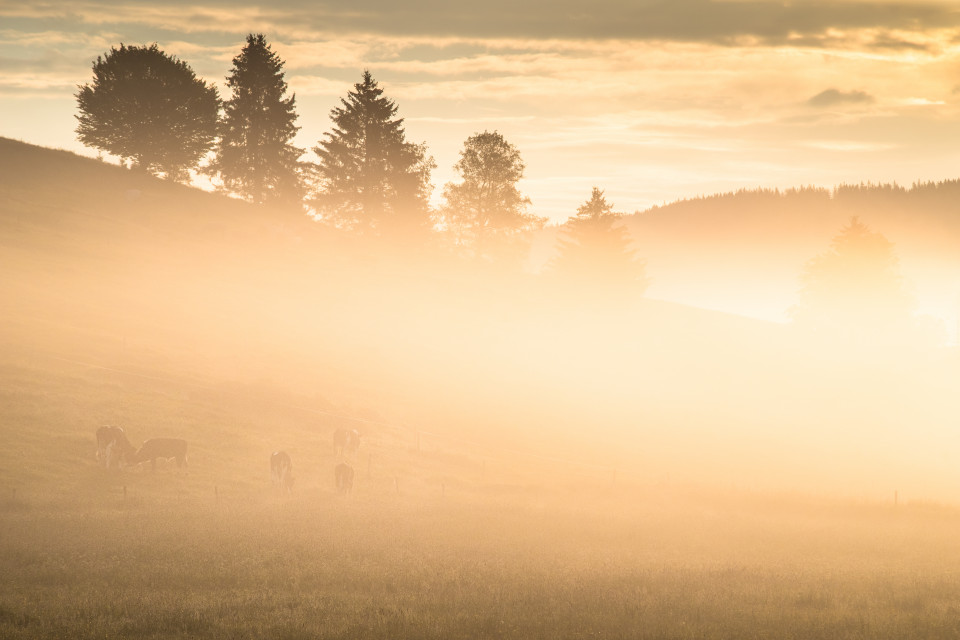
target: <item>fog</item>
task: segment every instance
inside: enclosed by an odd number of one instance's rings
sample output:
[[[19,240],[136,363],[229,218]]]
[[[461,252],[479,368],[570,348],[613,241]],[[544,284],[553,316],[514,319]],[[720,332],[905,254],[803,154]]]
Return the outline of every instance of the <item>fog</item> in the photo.
[[[958,409],[956,348],[943,347],[943,334],[908,324],[888,326],[875,314],[832,330],[762,320],[658,300],[594,281],[567,283],[545,275],[460,261],[437,250],[380,239],[349,238],[290,212],[264,210],[91,162],[82,168],[90,174],[52,194],[36,192],[30,183],[6,187],[19,198],[30,192],[38,207],[9,208],[4,225],[5,359],[45,369],[45,362],[75,361],[78,371],[106,368],[175,390],[168,407],[188,413],[190,394],[204,388],[266,388],[355,426],[375,440],[412,442],[417,432],[425,433],[423,447],[508,460],[515,472],[539,457],[562,461],[568,470],[645,483],[661,481],[885,500],[893,496],[954,502],[959,490],[952,419]],[[294,443],[304,432],[273,423],[270,433],[204,433],[170,419],[165,430],[182,431],[201,448],[218,449],[221,438]],[[111,402],[131,418],[163,425],[163,416],[136,416],[119,384],[96,389],[98,410],[76,418],[93,428],[112,419]],[[737,271],[716,252],[684,256],[683,278],[695,289],[698,278]],[[746,279],[726,284],[739,298],[765,304]],[[801,262],[786,298],[800,289]],[[554,482],[559,472],[554,468],[541,482]]]

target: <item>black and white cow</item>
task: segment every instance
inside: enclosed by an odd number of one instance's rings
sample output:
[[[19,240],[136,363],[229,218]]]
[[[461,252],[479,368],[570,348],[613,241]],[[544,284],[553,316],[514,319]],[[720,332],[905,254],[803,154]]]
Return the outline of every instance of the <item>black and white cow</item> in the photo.
[[[111,426],[102,426],[96,431],[97,449],[97,459],[99,464],[105,468],[120,468],[127,458],[134,453],[135,449],[129,441],[121,427]]]

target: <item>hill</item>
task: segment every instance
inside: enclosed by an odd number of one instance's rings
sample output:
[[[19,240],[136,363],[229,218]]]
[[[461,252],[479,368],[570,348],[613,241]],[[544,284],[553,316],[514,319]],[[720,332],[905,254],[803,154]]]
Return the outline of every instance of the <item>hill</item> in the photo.
[[[411,482],[550,482],[582,472],[647,481],[665,477],[818,489],[866,490],[878,482],[933,494],[958,485],[947,459],[930,464],[928,447],[948,437],[941,420],[956,403],[944,362],[921,355],[905,364],[897,354],[816,350],[780,325],[655,300],[603,300],[584,292],[556,297],[531,276],[478,274],[438,257],[346,238],[294,213],[264,209],[71,154],[0,139],[0,295],[12,303],[0,319],[0,357],[3,378],[0,420],[11,444],[0,456],[4,483],[42,481],[68,487],[80,469],[92,470],[92,432],[103,423],[119,423],[138,441],[161,434],[189,438],[199,478],[249,488],[265,482],[264,461],[272,449],[284,448],[312,462],[306,484],[326,487],[333,428],[358,426],[384,488],[399,474]],[[924,436],[905,448],[898,439],[907,427]],[[691,284],[715,277],[709,270],[685,276]]]
[[[625,222],[640,256],[646,258],[652,282],[649,295],[657,298],[781,321],[786,320],[788,308],[796,303],[800,272],[807,261],[826,250],[832,238],[854,215],[895,244],[904,276],[915,296],[919,313],[931,314],[941,320],[953,336],[957,326],[960,297],[960,179],[935,183],[918,183],[908,188],[891,184],[840,185],[834,189],[745,190],[678,201],[625,216]],[[550,229],[539,240],[533,261],[535,268],[549,260],[556,244],[556,229]]]

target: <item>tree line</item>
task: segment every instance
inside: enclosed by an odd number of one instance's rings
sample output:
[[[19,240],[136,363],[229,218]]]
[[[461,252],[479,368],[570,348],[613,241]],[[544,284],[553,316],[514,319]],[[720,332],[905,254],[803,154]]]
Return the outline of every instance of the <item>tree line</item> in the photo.
[[[215,86],[196,76],[189,65],[152,45],[115,47],[93,63],[93,82],[78,88],[78,138],[86,145],[119,157],[124,163],[175,181],[187,181],[193,169],[207,175],[221,191],[257,204],[268,203],[310,209],[318,219],[340,229],[421,246],[427,237],[439,239],[458,256],[483,263],[516,264],[525,256],[532,232],[542,228],[547,220],[530,212],[531,201],[516,186],[526,170],[519,150],[496,131],[481,131],[466,139],[454,168],[460,180],[443,186],[443,203],[435,209],[429,205],[431,171],[437,166],[424,143],[409,142],[398,110],[368,70],[330,113],[332,127],[312,149],[317,161],[301,160],[306,150],[292,144],[298,130],[295,98],[284,79],[284,63],[261,34],[249,34],[227,77],[228,98],[222,100]],[[907,321],[911,305],[903,289],[892,244],[854,218],[834,240],[828,252],[811,260],[803,269],[799,305],[790,311],[796,321],[809,325],[835,324],[864,326],[884,316],[899,325]],[[588,200],[562,225],[557,253],[546,269],[551,275],[581,291],[628,292],[641,296],[649,285],[645,262],[637,256],[627,231],[602,190],[594,186]]]
[[[230,96],[222,99],[215,87],[197,76],[188,64],[163,52],[157,45],[115,47],[93,63],[93,82],[78,88],[78,137],[83,144],[120,158],[125,164],[176,181],[188,181],[191,170],[207,175],[219,190],[251,202],[310,209],[318,219],[338,228],[362,234],[414,242],[434,235],[458,256],[488,263],[518,263],[527,252],[531,232],[541,229],[547,220],[530,212],[531,201],[516,187],[526,169],[519,150],[496,131],[477,132],[466,140],[454,168],[461,180],[444,185],[442,205],[430,207],[431,173],[436,165],[425,144],[409,141],[397,107],[367,70],[330,114],[332,127],[312,149],[316,161],[302,160],[306,150],[292,144],[298,131],[296,101],[284,78],[284,63],[262,34],[249,34],[225,81]],[[619,216],[597,188],[564,227],[564,238],[551,270],[573,276],[607,266],[607,276],[642,293],[646,286],[644,263],[633,254],[626,230],[615,224]]]

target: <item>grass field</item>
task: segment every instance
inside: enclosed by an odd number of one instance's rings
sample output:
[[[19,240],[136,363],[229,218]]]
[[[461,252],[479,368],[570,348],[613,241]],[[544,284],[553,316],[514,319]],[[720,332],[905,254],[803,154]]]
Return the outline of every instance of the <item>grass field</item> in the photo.
[[[10,347],[5,352],[0,413],[10,443],[0,457],[0,638],[825,638],[956,638],[960,632],[960,557],[956,552],[960,510],[929,504],[825,499],[678,483],[531,458],[521,460],[426,438],[420,452],[408,431],[365,423],[353,495],[333,493],[331,430],[345,423],[323,411],[323,402],[293,396],[267,385],[210,384],[117,359],[122,370],[96,368]],[[106,471],[95,464],[93,431],[101,418],[126,424],[135,443],[151,435],[185,435],[191,440],[190,467]],[[268,477],[268,453],[278,444],[292,451],[297,482],[291,497],[274,495]]]
[[[362,482],[349,498],[316,488],[278,500],[266,487],[241,499],[200,499],[188,491],[195,479],[186,473],[164,470],[144,475],[136,496],[123,497],[116,479],[87,477],[88,500],[64,502],[48,495],[5,499],[0,518],[0,635],[5,638],[567,638],[956,638],[960,632],[960,557],[955,553],[960,513],[946,508],[831,503],[747,495],[723,495],[658,486],[616,488],[610,491],[482,488],[438,495],[381,492]]]
[[[0,530],[0,638],[583,638],[868,639],[960,638],[960,509],[917,501],[922,497],[956,505],[960,489],[953,425],[959,406],[957,353],[882,365],[884,353],[856,353],[847,360],[794,344],[784,327],[656,301],[600,310],[539,298],[531,279],[510,285],[442,268],[398,269],[397,257],[350,245],[299,221],[71,155],[0,142],[0,279]],[[121,425],[135,446],[154,436],[188,440],[190,465],[106,471],[96,464],[94,432],[105,424]],[[346,426],[363,432],[352,495],[334,494],[332,432]],[[280,448],[292,455],[296,485],[291,497],[277,497],[269,484],[269,455]]]

